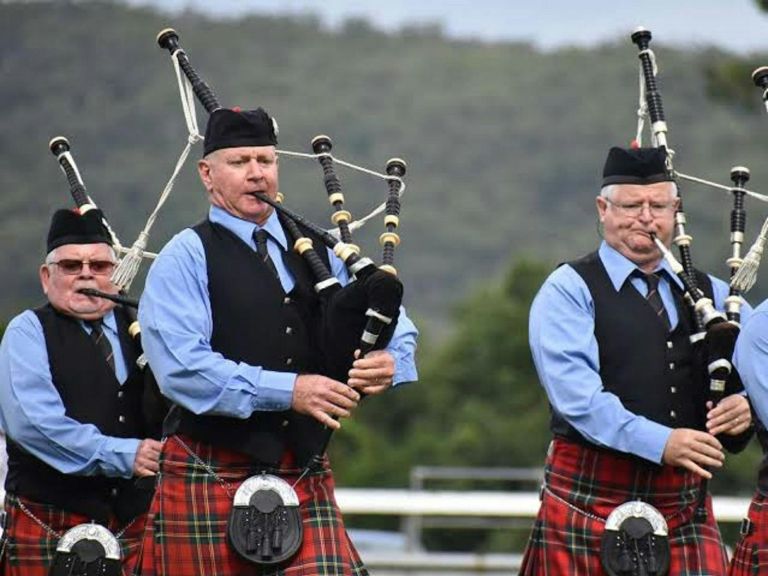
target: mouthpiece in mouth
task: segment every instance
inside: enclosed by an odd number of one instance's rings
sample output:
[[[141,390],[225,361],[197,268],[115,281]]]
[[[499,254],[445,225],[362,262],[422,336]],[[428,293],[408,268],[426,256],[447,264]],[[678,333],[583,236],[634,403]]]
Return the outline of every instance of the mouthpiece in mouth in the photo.
[[[81,288],[78,292],[85,295],[90,296],[103,298],[125,306],[129,306],[133,308],[138,308],[139,302],[128,297],[117,294],[113,294],[105,293],[95,289],[89,288]]]

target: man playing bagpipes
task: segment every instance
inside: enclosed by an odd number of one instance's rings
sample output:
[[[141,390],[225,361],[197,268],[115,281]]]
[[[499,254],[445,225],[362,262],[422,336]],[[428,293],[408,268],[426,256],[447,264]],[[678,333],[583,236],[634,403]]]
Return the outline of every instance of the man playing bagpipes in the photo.
[[[356,408],[361,394],[379,394],[396,383],[416,380],[414,360],[416,329],[403,312],[388,347],[355,360],[346,383],[319,374],[323,360],[316,339],[320,308],[308,265],[292,250],[288,234],[276,211],[258,197],[259,193],[275,200],[278,190],[277,138],[274,120],[262,109],[244,111],[219,108],[211,113],[205,134],[204,155],[197,167],[212,206],[205,221],[180,233],[164,247],[149,273],[140,307],[144,346],[162,391],[175,405],[165,424],[167,437],[160,460],[160,479],[143,545],[142,574],[219,575],[275,574],[355,575],[368,574],[347,535],[333,493],[333,477],[325,457],[317,467],[309,465],[327,428],[333,429]],[[319,254],[343,283],[349,281],[340,260],[324,248]]]
[[[547,456],[541,506],[525,553],[521,574],[698,575],[725,574],[726,555],[703,481],[724,464],[724,450],[743,449],[751,434],[750,408],[736,377],[728,378],[723,398],[714,406],[708,399],[709,380],[706,365],[691,338],[697,329],[683,293],[684,286],[657,246],[670,246],[678,201],[676,186],[667,169],[664,148],[610,149],[604,168],[602,190],[595,203],[605,239],[596,252],[558,267],[545,282],[535,299],[530,312],[530,343],[537,372],[551,404],[551,428],[554,438]],[[698,287],[720,311],[729,286],[710,276],[697,272]]]
[[[154,439],[142,412],[145,376],[135,362],[141,351],[129,331],[129,316],[110,300],[81,293],[86,288],[110,295],[118,292],[110,277],[117,259],[99,209],[83,211],[61,209],[53,214],[47,241],[47,254],[39,276],[49,303],[16,316],[7,327],[0,348],[0,425],[7,435],[8,462],[5,529],[2,542],[2,575],[30,576],[99,574],[107,576],[131,573],[136,561],[153,487],[137,479],[156,475],[161,442]]]

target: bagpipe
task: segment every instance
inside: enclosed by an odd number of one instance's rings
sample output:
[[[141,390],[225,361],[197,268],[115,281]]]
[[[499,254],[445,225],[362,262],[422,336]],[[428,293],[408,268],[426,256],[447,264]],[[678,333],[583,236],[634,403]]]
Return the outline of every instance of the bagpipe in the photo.
[[[314,289],[319,302],[319,316],[315,333],[320,354],[319,373],[345,383],[353,361],[371,351],[385,348],[391,339],[397,324],[404,288],[398,277],[394,265],[395,249],[401,241],[398,232],[401,196],[404,191],[405,162],[396,158],[387,162],[384,175],[341,161],[331,154],[332,140],[323,134],[311,140],[313,155],[277,149],[278,155],[316,159],[321,167],[328,200],[334,210],[331,218],[336,230],[326,231],[286,206],[281,192],[274,198],[259,193],[260,199],[274,209],[296,252],[301,255],[314,277]],[[258,565],[274,565],[287,561],[299,548],[303,535],[298,500],[294,488],[276,475],[260,474],[248,478],[235,493],[227,531],[229,543],[242,558]],[[186,157],[191,144],[199,140],[194,105],[195,97],[209,114],[222,107],[211,89],[192,66],[186,53],[180,46],[178,34],[172,29],[165,29],[156,36],[159,46],[170,53],[176,73],[189,136],[182,158]],[[385,179],[388,189],[386,201],[363,219],[355,222],[346,208],[340,180],[336,172],[336,163]],[[352,232],[381,211],[385,212],[385,230],[378,239],[383,248],[383,265],[377,267],[371,259],[360,255],[360,248],[353,243]],[[351,281],[342,287],[317,250],[330,249],[344,264]],[[325,426],[316,451],[308,460],[300,478],[323,464],[323,458],[333,431]],[[315,247],[313,237],[323,245]]]
[[[631,34],[631,40],[637,46],[640,63],[640,101],[636,142],[640,143],[645,120],[649,118],[652,146],[665,149],[668,173],[678,188],[679,206],[675,216],[675,234],[673,240],[679,251],[679,260],[656,238],[655,242],[684,287],[684,297],[692,312],[696,328],[691,340],[704,361],[710,379],[709,398],[715,405],[722,399],[725,383],[732,371],[731,358],[740,327],[742,295],[748,288],[740,281],[755,256],[742,257],[742,253],[747,215],[745,208],[745,196],[749,195],[764,199],[762,195],[747,190],[745,186],[751,176],[749,170],[742,166],[733,167],[730,172],[731,186],[726,186],[679,172],[674,165],[675,152],[668,144],[668,129],[660,92],[656,81],[657,67],[654,53],[650,48],[651,32],[644,28],[638,28]],[[730,217],[730,236],[731,252],[726,261],[731,277],[729,294],[725,301],[725,314],[718,312],[710,299],[705,297],[697,282],[691,251],[692,237],[686,230],[687,219],[683,209],[682,195],[680,191],[682,180],[693,182],[728,191],[732,197],[732,207]]]
[[[751,289],[755,282],[757,277],[757,273],[768,236],[768,217],[764,222],[758,235],[755,241],[744,259],[743,264],[731,280],[731,286],[735,289],[745,292]],[[768,112],[768,67],[764,66],[756,68],[752,73],[752,80],[757,87],[762,89],[762,100]],[[768,196],[753,193],[749,194],[768,202]]]

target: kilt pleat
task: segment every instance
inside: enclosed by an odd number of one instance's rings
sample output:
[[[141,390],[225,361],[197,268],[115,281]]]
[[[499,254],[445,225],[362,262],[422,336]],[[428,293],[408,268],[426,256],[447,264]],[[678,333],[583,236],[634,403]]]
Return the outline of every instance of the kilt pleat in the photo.
[[[747,516],[753,527],[752,532],[741,537],[735,548],[730,567],[729,576],[756,576],[762,574],[768,574],[768,496],[758,490],[752,499]]]
[[[144,535],[140,575],[145,576],[198,576],[203,573],[222,576],[368,576],[367,571],[348,537],[334,497],[334,484],[332,474],[326,463],[324,470],[304,477],[295,487],[299,499],[304,531],[303,542],[298,552],[287,564],[276,567],[261,567],[241,559],[227,543],[226,529],[234,493],[242,482],[258,472],[249,458],[241,453],[194,441],[184,436],[179,437],[192,452],[228,484],[229,491],[192,457],[173,435],[164,444],[161,456],[160,478],[150,510]],[[301,472],[286,458],[275,473],[292,486]]]
[[[61,534],[77,525],[91,522],[89,517],[64,511],[55,507],[8,495],[5,502],[6,524],[2,545],[3,553],[0,572],[3,576],[48,576],[56,551],[58,537],[50,533],[26,514],[19,505],[19,500],[37,518],[56,533]],[[140,516],[128,527],[119,539],[121,545],[123,574],[127,576],[133,574],[137,560],[145,522],[144,517]],[[107,527],[114,535],[125,528],[125,524],[112,519]]]
[[[605,520],[614,508],[628,501],[639,499],[657,508],[667,521],[671,554],[670,576],[719,576],[727,573],[726,553],[712,510],[711,497],[707,495],[705,502],[708,512],[706,522],[696,522],[694,516],[702,487],[701,480],[692,473],[668,466],[657,466],[633,457],[556,438],[551,445],[545,468],[545,482],[540,509],[525,551],[520,575],[543,576],[569,575],[590,576],[605,575],[599,555]]]

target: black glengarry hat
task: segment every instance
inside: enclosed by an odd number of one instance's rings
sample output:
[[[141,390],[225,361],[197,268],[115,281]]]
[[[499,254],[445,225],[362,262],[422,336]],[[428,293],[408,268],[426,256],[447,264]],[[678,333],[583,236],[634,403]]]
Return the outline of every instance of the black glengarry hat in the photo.
[[[612,147],[609,152],[604,166],[602,186],[614,184],[630,184],[645,185],[665,181],[672,181],[666,166],[666,150],[662,148],[626,148]]]
[[[105,243],[109,245],[113,245],[111,237],[103,222],[103,213],[98,209],[91,209],[82,214],[78,210],[68,209],[59,209],[53,214],[47,238],[47,253],[62,245],[71,244],[86,244]]]
[[[249,146],[276,146],[278,130],[275,120],[261,107],[254,110],[227,109],[221,108],[211,113],[207,124],[204,145],[204,156],[218,149]]]

